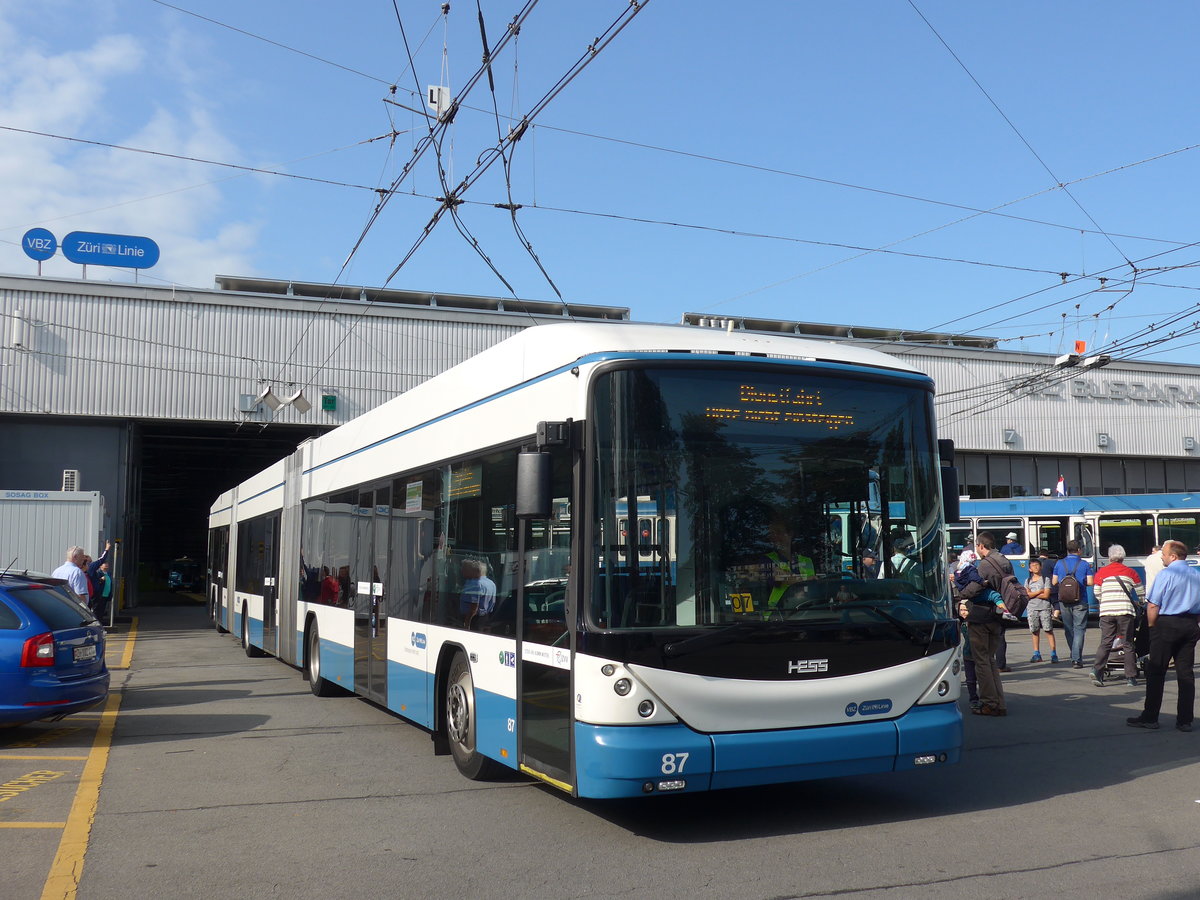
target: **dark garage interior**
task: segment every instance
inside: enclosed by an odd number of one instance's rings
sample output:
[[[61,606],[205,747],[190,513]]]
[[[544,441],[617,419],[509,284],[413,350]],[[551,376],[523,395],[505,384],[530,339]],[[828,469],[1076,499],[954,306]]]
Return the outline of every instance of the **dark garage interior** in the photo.
[[[164,580],[171,561],[184,556],[204,562],[207,546],[207,519],[211,506],[219,494],[292,452],[302,440],[322,434],[325,429],[279,425],[186,423],[152,422],[135,425],[131,446],[134,463],[133,497],[140,498],[140,512],[134,512],[129,526],[142,579]]]

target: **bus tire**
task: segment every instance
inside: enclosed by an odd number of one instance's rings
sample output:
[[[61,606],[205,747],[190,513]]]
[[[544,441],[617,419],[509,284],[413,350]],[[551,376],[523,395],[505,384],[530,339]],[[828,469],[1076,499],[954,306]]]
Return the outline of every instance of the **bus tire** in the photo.
[[[321,662],[319,632],[318,624],[314,621],[308,635],[308,643],[306,659],[306,672],[312,693],[317,696],[323,697],[334,696],[342,691],[334,684],[321,676]]]
[[[247,657],[252,658],[260,657],[264,655],[263,651],[259,648],[251,644],[248,632],[248,624],[249,616],[243,613],[241,635],[240,642]]]
[[[476,706],[472,675],[466,658],[462,651],[457,651],[450,666],[445,693],[445,729],[452,757],[460,773],[472,780],[487,780],[499,776],[504,770],[500,764],[478,752],[476,746]]]

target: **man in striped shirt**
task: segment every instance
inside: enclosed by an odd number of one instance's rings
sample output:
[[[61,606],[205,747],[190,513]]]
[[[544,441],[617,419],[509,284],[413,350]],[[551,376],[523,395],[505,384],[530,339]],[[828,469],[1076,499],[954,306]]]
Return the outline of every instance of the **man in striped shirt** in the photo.
[[[1133,634],[1137,612],[1135,602],[1140,605],[1145,599],[1144,588],[1136,572],[1124,564],[1126,552],[1123,546],[1113,543],[1108,549],[1109,563],[1095,573],[1094,587],[1099,603],[1100,645],[1094,661],[1092,680],[1096,686],[1103,686],[1106,665],[1115,641],[1119,637],[1124,643],[1124,676],[1128,685],[1136,687],[1136,656],[1133,646]]]

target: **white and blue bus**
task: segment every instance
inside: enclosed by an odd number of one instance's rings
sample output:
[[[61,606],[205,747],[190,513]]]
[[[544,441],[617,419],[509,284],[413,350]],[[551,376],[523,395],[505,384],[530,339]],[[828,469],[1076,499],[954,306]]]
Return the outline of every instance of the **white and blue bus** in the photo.
[[[1156,494],[1030,497],[974,500],[962,499],[959,505],[960,521],[948,524],[950,550],[956,551],[968,546],[979,531],[990,531],[996,538],[998,547],[1006,542],[1006,534],[1015,533],[1021,551],[1007,553],[1019,578],[1028,578],[1028,561],[1042,553],[1055,560],[1064,558],[1068,540],[1079,542],[1081,558],[1089,562],[1094,570],[1108,564],[1108,548],[1115,543],[1126,549],[1126,563],[1144,578],[1145,559],[1152,549],[1168,540],[1182,541],[1190,551],[1189,564],[1200,564],[1196,551],[1200,543],[1200,493],[1162,493]],[[1087,589],[1089,612],[1098,616],[1098,603],[1093,590]]]
[[[764,784],[953,764],[961,751],[959,632],[947,596],[942,478],[929,377],[886,355],[843,345],[679,326],[563,323],[529,328],[318,439],[218,498],[210,516],[210,609],[217,629],[239,636],[249,655],[268,653],[302,668],[316,695],[357,692],[425,729],[467,777],[484,778],[513,768],[579,797],[608,798]],[[495,607],[471,618],[463,595],[481,571],[496,587]],[[772,587],[770,558],[805,556],[813,567]],[[832,520],[840,522],[839,546],[829,540]],[[878,571],[862,566],[867,553],[881,561]]]

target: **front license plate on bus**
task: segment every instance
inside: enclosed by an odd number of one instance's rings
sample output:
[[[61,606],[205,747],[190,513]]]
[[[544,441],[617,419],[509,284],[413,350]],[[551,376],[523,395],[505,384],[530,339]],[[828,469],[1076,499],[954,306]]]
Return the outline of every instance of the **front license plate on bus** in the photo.
[[[97,657],[96,645],[87,645],[74,648],[74,660],[78,662],[93,660]]]

